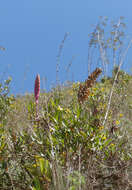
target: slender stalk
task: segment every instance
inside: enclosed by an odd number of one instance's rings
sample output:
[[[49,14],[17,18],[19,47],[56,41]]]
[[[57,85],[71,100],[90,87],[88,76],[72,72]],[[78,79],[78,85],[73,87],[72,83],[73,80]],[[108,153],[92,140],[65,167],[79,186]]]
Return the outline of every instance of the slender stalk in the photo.
[[[81,145],[79,145],[79,169],[78,167],[79,175],[79,190],[81,190]]]

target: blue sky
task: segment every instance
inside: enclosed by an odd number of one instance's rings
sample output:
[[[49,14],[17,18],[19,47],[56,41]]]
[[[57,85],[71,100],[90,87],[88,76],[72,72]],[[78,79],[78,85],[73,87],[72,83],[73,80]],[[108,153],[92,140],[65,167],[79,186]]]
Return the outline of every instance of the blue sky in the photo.
[[[126,30],[128,35],[132,36],[132,0],[112,0],[110,1],[104,0],[42,0],[0,0],[0,45],[5,47],[7,51],[0,51],[0,63],[1,65],[0,74],[5,73],[4,78],[10,75],[13,79],[12,81],[11,92],[17,94],[32,92],[34,87],[34,80],[37,73],[40,73],[41,79],[46,78],[46,83],[42,82],[41,87],[42,88],[50,89],[55,83],[56,79],[56,57],[58,54],[60,44],[63,39],[66,32],[70,32],[65,42],[60,61],[60,68],[59,77],[61,81],[67,80],[66,68],[74,55],[74,57],[68,79],[79,80],[83,80],[87,77],[88,35],[92,30],[92,25],[97,24],[99,16],[106,16],[111,20],[117,20],[121,16],[125,17],[125,22],[127,26]],[[129,53],[129,65],[131,62],[132,57]]]

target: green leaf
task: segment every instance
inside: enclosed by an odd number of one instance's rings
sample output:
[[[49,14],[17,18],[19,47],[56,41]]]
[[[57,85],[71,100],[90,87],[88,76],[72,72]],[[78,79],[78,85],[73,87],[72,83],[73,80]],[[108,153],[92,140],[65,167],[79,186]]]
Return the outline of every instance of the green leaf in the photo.
[[[68,189],[71,190],[76,190],[76,187],[74,186],[72,186]]]
[[[112,140],[113,139],[109,139],[105,141],[104,146],[105,148]]]
[[[39,158],[39,163],[40,169],[42,174],[44,174],[44,159],[43,158]]]
[[[33,181],[35,186],[34,185],[35,190],[41,190],[41,185],[38,178],[37,177],[33,179],[35,180]]]

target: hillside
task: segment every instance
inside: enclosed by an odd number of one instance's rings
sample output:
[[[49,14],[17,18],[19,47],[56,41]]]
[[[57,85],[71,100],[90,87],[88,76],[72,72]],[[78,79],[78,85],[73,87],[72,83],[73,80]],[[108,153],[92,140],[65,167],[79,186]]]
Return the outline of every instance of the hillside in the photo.
[[[132,166],[131,168],[132,155],[132,76],[120,70],[116,79],[115,77],[118,69],[114,68],[112,77],[103,77],[100,72],[97,74],[98,70],[95,70],[84,83],[67,83],[67,85],[56,87],[47,93],[38,93],[37,101],[35,101],[34,94],[28,94],[24,96],[18,96],[8,95],[9,86],[10,80],[8,80],[1,86],[0,107],[0,189],[5,190],[5,189],[26,190],[30,189],[35,190],[71,190],[114,189],[132,189]],[[101,75],[101,80],[97,81],[98,75]],[[39,83],[37,91],[39,91]]]

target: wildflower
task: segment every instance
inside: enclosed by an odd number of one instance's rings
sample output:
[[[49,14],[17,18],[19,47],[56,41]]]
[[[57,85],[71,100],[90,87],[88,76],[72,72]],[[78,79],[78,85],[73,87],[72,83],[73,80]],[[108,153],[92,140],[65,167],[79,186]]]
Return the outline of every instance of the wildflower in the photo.
[[[112,147],[116,145],[112,143],[109,145],[112,146]]]
[[[105,141],[106,140],[106,136],[103,136],[102,139],[103,140]]]
[[[36,103],[37,104],[38,104],[38,100],[40,91],[40,77],[38,73],[35,80],[34,94]]]
[[[90,97],[94,97],[95,94],[93,93],[89,94],[92,96]]]
[[[104,129],[104,126],[100,126],[99,129],[100,130]]]
[[[120,123],[120,121],[116,120],[115,123],[117,125],[121,124]]]
[[[101,91],[104,92],[104,88],[101,88]]]
[[[35,164],[33,164],[33,167],[36,168],[38,166]]]
[[[121,113],[120,112],[119,117],[123,117],[123,114]]]

